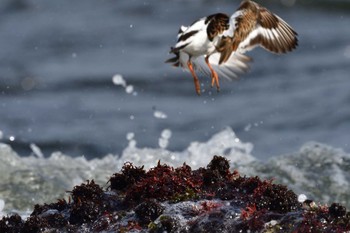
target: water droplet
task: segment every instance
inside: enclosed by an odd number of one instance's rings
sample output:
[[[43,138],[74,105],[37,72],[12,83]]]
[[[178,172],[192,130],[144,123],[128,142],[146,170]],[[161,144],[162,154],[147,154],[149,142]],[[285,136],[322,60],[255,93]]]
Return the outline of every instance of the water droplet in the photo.
[[[133,132],[128,132],[126,136],[126,139],[129,141],[133,139],[135,135]]]
[[[44,156],[41,150],[36,144],[32,143],[31,142],[30,147],[36,157],[37,156],[39,158],[44,158]]]
[[[128,85],[128,87],[127,85],[125,89],[126,93],[131,94],[132,93],[134,89],[132,85]]]
[[[307,201],[307,196],[304,194],[300,194],[298,197],[298,202],[303,203],[306,199]]]
[[[117,74],[113,76],[112,79],[112,80],[115,85],[120,85],[124,87],[126,87],[126,83],[123,77],[121,76],[123,75]]]
[[[250,123],[249,124],[245,126],[244,131],[246,132],[250,131],[250,130],[252,126]]]
[[[159,147],[164,149],[168,146],[169,142],[169,138],[170,139],[172,134],[171,130],[167,129],[164,129],[161,133],[161,135],[159,139],[158,140]]]
[[[172,135],[172,134],[171,130],[167,129],[164,129],[161,133],[161,137],[166,139],[170,139]]]
[[[156,110],[155,112],[154,110],[154,117],[160,119],[166,119],[167,117],[167,116],[164,112]]]
[[[168,146],[169,142],[167,139],[163,138],[159,138],[158,142],[159,146],[159,147],[164,149]]]
[[[137,143],[136,140],[130,140],[128,146],[128,147],[135,148]]]

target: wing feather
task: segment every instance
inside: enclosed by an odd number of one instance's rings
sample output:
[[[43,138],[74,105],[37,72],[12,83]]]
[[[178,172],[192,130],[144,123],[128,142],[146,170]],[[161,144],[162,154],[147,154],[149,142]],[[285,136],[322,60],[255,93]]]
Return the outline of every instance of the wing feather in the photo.
[[[272,13],[265,8],[261,8],[260,11],[258,24],[258,28],[259,28],[270,36],[264,39],[268,39],[261,42],[262,47],[263,47],[271,52],[278,53],[285,53],[292,50],[296,47],[298,42],[297,38],[297,34],[286,22],[276,15]],[[275,31],[277,33],[272,33]]]
[[[219,64],[220,57],[220,53],[216,53],[212,54],[209,58],[209,62],[215,71],[218,73],[219,77],[223,77],[229,80],[237,79],[241,74],[246,73],[249,69],[250,68],[248,63],[252,60],[251,58],[245,55],[237,53],[232,53],[228,60],[225,63]],[[211,73],[208,67],[205,62],[204,57],[198,57],[197,59],[193,60],[194,67],[205,74],[210,75]]]
[[[260,6],[256,3],[250,1],[246,1],[241,7],[240,10],[244,13],[236,20],[240,23],[239,28],[236,29],[234,37],[239,39],[235,39],[236,44],[237,45],[233,44],[233,48],[237,47],[237,51],[243,53],[252,49],[257,46],[260,46],[269,51],[275,53],[285,53],[290,51],[294,49],[298,44],[297,33],[282,19],[265,8]],[[242,25],[249,25],[251,29],[248,34],[246,30],[238,29],[243,28]],[[257,13],[256,21],[254,26],[252,26],[252,19],[251,15],[256,15]]]

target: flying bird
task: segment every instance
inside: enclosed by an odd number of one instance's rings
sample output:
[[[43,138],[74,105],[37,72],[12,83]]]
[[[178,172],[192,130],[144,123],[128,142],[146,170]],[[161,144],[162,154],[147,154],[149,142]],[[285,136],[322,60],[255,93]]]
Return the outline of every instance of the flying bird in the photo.
[[[218,91],[220,90],[219,80],[219,76],[226,78],[230,80],[238,78],[239,75],[248,71],[251,58],[243,54],[258,46],[260,46],[270,52],[278,54],[286,53],[295,49],[298,44],[297,34],[291,26],[278,16],[255,2],[248,0],[243,0],[236,12],[231,16],[221,13],[213,14],[196,21],[189,26],[181,26],[177,36],[177,42],[174,47],[171,47],[170,53],[176,55],[165,62],[171,63],[176,67],[181,67],[190,71],[193,77],[196,92],[199,96],[201,92],[199,80],[195,71],[200,71],[211,76],[211,87],[215,85]]]

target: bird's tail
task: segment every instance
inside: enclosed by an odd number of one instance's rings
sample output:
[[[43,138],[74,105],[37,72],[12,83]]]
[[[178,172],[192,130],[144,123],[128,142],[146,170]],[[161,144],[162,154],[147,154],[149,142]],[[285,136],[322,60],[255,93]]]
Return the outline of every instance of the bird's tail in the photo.
[[[169,53],[171,53],[175,55],[175,57],[173,57],[165,61],[165,63],[172,63],[173,66],[177,67],[181,66],[180,59],[180,54],[179,50],[173,47],[172,46]]]

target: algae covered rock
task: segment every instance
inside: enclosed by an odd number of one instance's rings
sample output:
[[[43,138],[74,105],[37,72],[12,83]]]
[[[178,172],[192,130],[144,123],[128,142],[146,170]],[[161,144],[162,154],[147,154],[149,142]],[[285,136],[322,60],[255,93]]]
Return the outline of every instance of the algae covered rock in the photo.
[[[328,207],[324,205],[318,205],[309,199],[303,203],[299,203],[296,194],[285,186],[276,184],[271,180],[262,180],[258,177],[249,177],[241,176],[238,171],[230,171],[229,163],[224,157],[214,156],[211,162],[204,168],[193,170],[186,164],[176,168],[158,162],[156,166],[147,171],[142,167],[138,167],[126,162],[120,173],[116,173],[111,176],[108,182],[107,188],[102,188],[92,180],[74,187],[68,200],[61,199],[51,204],[35,205],[34,210],[28,219],[24,220],[18,215],[7,216],[0,219],[0,232],[249,232],[344,232],[350,230],[350,214],[345,207],[335,203]]]

